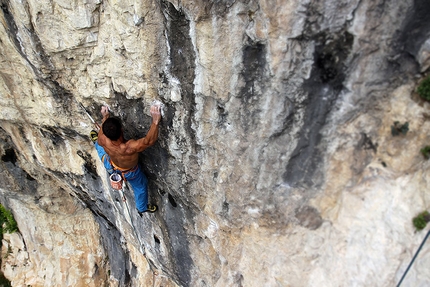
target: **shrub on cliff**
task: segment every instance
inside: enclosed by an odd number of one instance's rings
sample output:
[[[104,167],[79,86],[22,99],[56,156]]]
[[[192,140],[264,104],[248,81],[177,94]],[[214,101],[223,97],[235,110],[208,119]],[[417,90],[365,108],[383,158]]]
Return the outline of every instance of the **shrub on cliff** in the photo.
[[[11,285],[11,281],[10,281],[5,277],[3,273],[0,273],[0,286],[5,287],[9,287],[13,286]]]
[[[14,218],[11,212],[4,207],[4,206],[0,204],[0,248],[1,248],[3,236],[4,233],[12,233],[18,231],[18,228],[17,223]],[[4,276],[3,272],[0,271],[0,286],[5,287],[11,287],[11,281],[10,281]],[[2,259],[0,257],[0,264]]]
[[[430,76],[429,76],[420,83],[417,89],[417,91],[421,98],[425,99],[426,100],[430,101]]]
[[[395,121],[393,125],[391,127],[391,132],[392,136],[397,136],[401,134],[406,135],[409,130],[409,123],[407,122],[403,123],[405,124],[400,124],[400,122],[399,121]]]
[[[0,222],[1,234],[8,233],[12,233],[18,231],[18,228],[17,223],[14,218],[11,212],[4,207],[4,206],[0,204]]]
[[[417,230],[421,230],[425,228],[427,224],[430,220],[430,215],[427,211],[423,211],[425,212],[422,212],[417,216],[413,218],[413,224]]]
[[[426,146],[420,150],[425,159],[429,159],[430,157],[430,146]]]

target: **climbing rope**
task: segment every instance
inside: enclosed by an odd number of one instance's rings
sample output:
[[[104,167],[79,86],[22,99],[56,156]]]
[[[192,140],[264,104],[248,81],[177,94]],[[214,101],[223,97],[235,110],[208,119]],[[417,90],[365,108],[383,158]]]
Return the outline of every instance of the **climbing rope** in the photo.
[[[146,249],[144,245],[140,239],[139,235],[137,232],[137,230],[134,224],[128,204],[128,203],[125,196],[124,189],[126,185],[130,189],[128,186],[128,184],[125,180],[124,182],[125,184],[123,184],[121,190],[120,190],[122,198],[125,203],[126,208],[128,215],[129,216],[131,225],[138,240],[140,248],[141,253],[144,255],[146,255]]]
[[[149,268],[152,272],[153,276],[152,283],[154,287],[155,283],[155,277],[163,277],[170,278],[157,271],[159,270],[167,274],[170,272],[168,270],[162,263],[158,268],[151,259],[146,256],[146,249],[147,249],[140,239],[135,226],[134,227],[133,219],[131,216],[130,209],[126,200],[124,200],[126,209],[127,209],[128,216],[130,217],[130,222],[138,241],[139,241],[140,251],[144,256],[147,262],[148,262]],[[125,184],[123,184],[121,190],[120,188],[121,196],[125,199],[125,196],[124,191],[126,184],[129,191],[130,189],[131,191],[130,185],[129,187],[128,182],[124,181]],[[185,283],[181,282],[183,286]]]
[[[397,286],[398,287],[399,287],[406,276],[409,270],[413,264],[418,255],[425,243],[430,234],[430,230],[429,230],[421,244],[418,249],[411,261],[403,275]]]
[[[156,270],[158,269],[152,261],[146,255],[146,248],[144,244],[142,242],[135,226],[132,219],[130,210],[126,199],[125,196],[124,189],[126,185],[128,189],[128,190],[132,190],[126,181],[123,182],[126,184],[123,184],[121,190],[120,190],[122,198],[123,198],[126,206],[127,212],[129,216],[131,225],[137,238],[139,243],[140,251],[144,256],[148,263],[150,269],[153,273],[153,284],[155,284],[155,280],[154,276],[159,276],[159,272]]]

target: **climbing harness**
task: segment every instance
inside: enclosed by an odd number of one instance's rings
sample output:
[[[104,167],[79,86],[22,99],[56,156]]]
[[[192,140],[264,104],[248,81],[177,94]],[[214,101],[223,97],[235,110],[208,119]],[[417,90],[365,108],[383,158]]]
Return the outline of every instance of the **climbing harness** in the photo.
[[[424,245],[426,241],[430,235],[430,230],[429,230],[420,246],[419,247],[417,251],[411,261],[403,275],[397,286],[397,287],[401,287],[400,286],[402,282],[406,276],[408,272],[418,255]]]
[[[123,187],[123,182],[126,182],[126,179],[125,174],[131,172],[136,171],[138,167],[138,165],[137,164],[134,168],[126,169],[122,168],[118,166],[110,159],[109,160],[110,163],[113,167],[114,173],[111,174],[109,178],[110,178],[110,182],[112,187],[117,190],[121,190]]]

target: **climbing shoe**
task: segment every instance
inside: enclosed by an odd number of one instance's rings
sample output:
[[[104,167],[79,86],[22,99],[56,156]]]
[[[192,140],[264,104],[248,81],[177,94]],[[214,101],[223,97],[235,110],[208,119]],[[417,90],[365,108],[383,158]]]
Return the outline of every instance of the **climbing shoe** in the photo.
[[[149,204],[148,203],[146,212],[154,213],[156,210],[157,212],[158,206],[156,205]]]
[[[90,133],[90,137],[93,143],[95,143],[97,141],[98,137],[98,133],[94,130],[93,129]]]
[[[147,206],[147,210],[146,210],[142,212],[138,211],[139,215],[142,216],[143,214],[144,213],[149,212],[147,213],[152,213],[156,212],[158,208],[157,205],[149,204]]]

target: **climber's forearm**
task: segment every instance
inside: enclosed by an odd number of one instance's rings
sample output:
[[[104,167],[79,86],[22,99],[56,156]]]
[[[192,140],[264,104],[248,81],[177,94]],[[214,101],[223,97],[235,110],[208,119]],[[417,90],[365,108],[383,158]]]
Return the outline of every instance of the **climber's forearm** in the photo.
[[[102,125],[110,116],[109,112],[108,111],[107,113],[103,115],[102,121]]]

